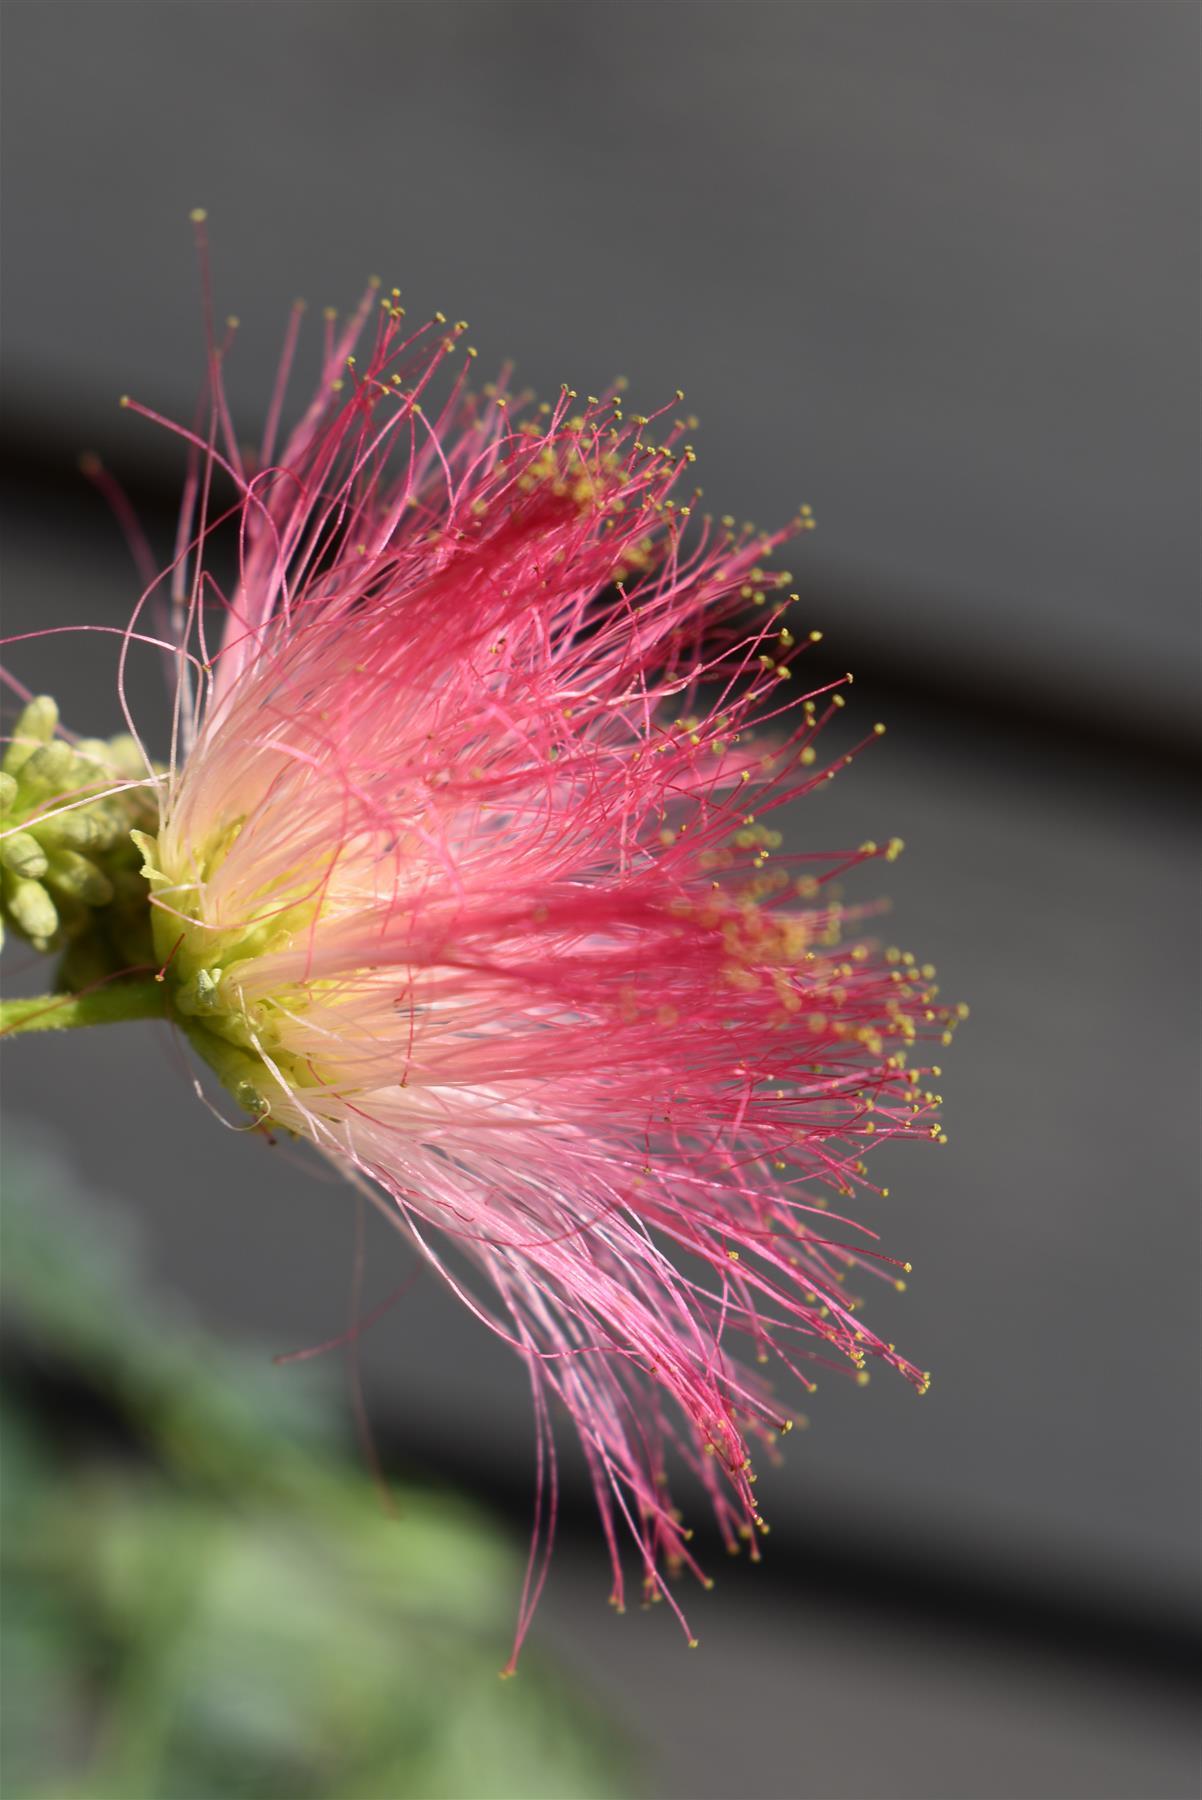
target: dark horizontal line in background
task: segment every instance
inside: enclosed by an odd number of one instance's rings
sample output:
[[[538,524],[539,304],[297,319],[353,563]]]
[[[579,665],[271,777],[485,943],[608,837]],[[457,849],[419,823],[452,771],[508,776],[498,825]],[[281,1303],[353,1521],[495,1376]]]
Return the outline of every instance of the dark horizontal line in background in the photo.
[[[884,1539],[853,1529],[831,1512],[812,1509],[763,1546],[762,1575],[776,1595],[785,1587],[794,1606],[819,1606],[891,1628],[962,1639],[981,1651],[1063,1662],[1122,1679],[1149,1682],[1195,1701],[1202,1672],[1202,1619],[1185,1604],[1175,1611],[1154,1608],[1139,1599],[1089,1586],[1050,1585],[1015,1559],[999,1557],[991,1570],[967,1554],[898,1534]],[[520,1532],[530,1531],[533,1515],[532,1473],[518,1457],[509,1469],[481,1470],[444,1443],[418,1445],[407,1426],[403,1437],[373,1426],[374,1448],[387,1475],[427,1486],[449,1485],[487,1505]],[[596,1547],[601,1532],[593,1496],[582,1482],[561,1483],[557,1538],[578,1547]],[[693,1549],[704,1567],[720,1577],[727,1556],[716,1530],[704,1528],[698,1511]]]
[[[856,681],[870,692],[875,707],[911,707],[953,739],[1021,743],[1025,755],[1068,761],[1103,758],[1133,775],[1180,781],[1202,774],[1202,721],[1182,716],[1180,708],[1157,709],[1149,698],[1115,691],[1079,672],[1071,683],[1015,657],[967,654],[967,635],[943,645],[916,631],[901,632],[888,621],[913,617],[912,589],[874,585],[870,592],[841,574],[824,571],[794,577],[804,616],[856,620],[843,639],[853,641]],[[32,504],[94,508],[100,519],[104,505],[87,490],[71,448],[37,415],[18,404],[8,406],[0,434],[0,484]],[[162,528],[166,542],[174,530],[179,496],[176,466],[168,460],[134,462],[101,446],[103,460],[120,471],[128,495],[145,524]],[[832,661],[826,647],[807,651],[806,669],[817,686],[844,673],[846,661]]]
[[[1077,1671],[1150,1685],[1175,1701],[1195,1702],[1202,1659],[1202,1625],[1184,1603],[1173,1611],[1093,1585],[1056,1586],[1011,1558],[988,1569],[965,1553],[896,1535],[886,1539],[849,1528],[846,1520],[816,1509],[802,1516],[800,1531],[780,1532],[764,1548],[763,1578],[774,1600],[786,1593],[793,1606],[853,1615],[866,1626],[958,1641],[976,1653],[1016,1655],[1036,1666],[1058,1662]],[[8,1403],[27,1409],[68,1453],[146,1459],[148,1446],[114,1399],[57,1357],[40,1338],[29,1339],[9,1324],[2,1340]],[[448,1440],[417,1437],[411,1426],[372,1420],[372,1449],[387,1480],[458,1492],[508,1524],[520,1539],[532,1529],[534,1498],[532,1458],[521,1455],[483,1468]],[[556,1534],[559,1545],[601,1558],[601,1534],[595,1503],[586,1481],[564,1470]],[[694,1546],[700,1562],[719,1574],[726,1555],[715,1530],[704,1528],[699,1514]],[[602,1560],[597,1560],[599,1605],[606,1581]]]

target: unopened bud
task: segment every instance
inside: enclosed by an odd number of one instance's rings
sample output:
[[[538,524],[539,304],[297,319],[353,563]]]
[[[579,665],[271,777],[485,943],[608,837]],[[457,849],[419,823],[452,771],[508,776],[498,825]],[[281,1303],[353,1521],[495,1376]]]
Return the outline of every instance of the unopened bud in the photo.
[[[50,867],[47,879],[58,891],[91,907],[106,905],[113,897],[113,885],[103,871],[78,852],[66,849],[59,851]]]
[[[24,831],[16,831],[0,842],[0,862],[17,877],[39,879],[46,874],[49,864],[49,860],[43,848],[31,834]]]
[[[45,887],[36,879],[23,879],[13,877],[6,884],[5,898],[7,912],[22,933],[37,943],[46,941],[53,937],[59,922],[57,909]]]
[[[139,857],[130,828],[157,824],[157,798],[144,757],[131,737],[71,741],[57,734],[58,710],[54,700],[44,696],[27,703],[17,719],[0,771],[0,910],[13,928],[40,948],[68,951],[72,967],[64,964],[59,976],[68,986],[79,985],[82,970],[95,978],[151,956],[148,886],[139,874]]]
[[[107,847],[116,839],[118,828],[116,821],[106,817],[99,804],[93,809],[74,808],[34,822],[31,828],[35,833],[38,841],[49,848],[62,847],[82,851]]]
[[[46,745],[52,740],[58,721],[58,707],[50,696],[39,696],[29,702],[17,719],[12,736],[3,758],[3,768],[6,773],[16,775],[25,765],[41,745]]]
[[[21,785],[31,796],[57,794],[67,791],[76,769],[76,757],[70,745],[60,739],[34,749],[20,767]]]

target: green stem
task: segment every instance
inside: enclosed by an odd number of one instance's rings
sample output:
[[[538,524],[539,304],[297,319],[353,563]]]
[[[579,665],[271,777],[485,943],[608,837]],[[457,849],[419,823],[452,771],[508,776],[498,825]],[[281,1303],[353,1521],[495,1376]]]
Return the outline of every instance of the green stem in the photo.
[[[168,997],[166,984],[151,977],[136,979],[124,978],[82,994],[46,995],[0,1001],[0,1036],[31,1032],[60,1030],[146,1018],[164,1018],[168,1016]]]

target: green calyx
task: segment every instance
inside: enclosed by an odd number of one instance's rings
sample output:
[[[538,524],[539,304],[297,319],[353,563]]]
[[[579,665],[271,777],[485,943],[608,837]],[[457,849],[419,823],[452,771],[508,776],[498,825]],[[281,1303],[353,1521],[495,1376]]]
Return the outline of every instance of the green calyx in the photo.
[[[152,789],[121,785],[146,779],[146,765],[132,737],[70,742],[57,735],[59,709],[49,696],[38,696],[21,711],[0,763],[0,935],[6,926],[41,951],[63,951],[59,986],[76,990],[124,969],[147,964],[151,957],[149,894],[130,829],[155,825],[158,804]]]
[[[260,921],[223,927],[202,922],[205,910],[200,887],[174,879],[162,865],[159,840],[148,833],[134,831],[133,838],[150,891],[167,894],[170,904],[151,908],[155,959],[169,992],[171,1016],[242,1108],[262,1122],[277,1114],[286,1092],[319,1084],[320,1074],[286,1048],[281,1027],[310,1001],[312,989],[286,988],[268,998],[248,999],[243,983],[257,959],[288,948],[296,931],[312,922],[312,901],[281,909],[269,908]],[[222,841],[199,854],[191,868],[205,879],[215,872],[239,830],[236,824]]]

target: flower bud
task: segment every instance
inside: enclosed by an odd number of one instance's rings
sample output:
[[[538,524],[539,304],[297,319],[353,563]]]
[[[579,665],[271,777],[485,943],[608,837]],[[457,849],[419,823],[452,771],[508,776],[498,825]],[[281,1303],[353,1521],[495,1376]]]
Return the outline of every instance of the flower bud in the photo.
[[[87,907],[103,907],[113,898],[113,885],[100,868],[76,851],[63,849],[58,852],[46,878],[49,885],[65,895],[83,902]]]
[[[45,850],[33,835],[27,832],[19,831],[0,842],[0,860],[14,875],[26,878],[39,879],[46,874],[49,864]]]
[[[99,802],[95,808],[61,813],[37,823],[33,828],[33,834],[39,843],[48,847],[63,847],[81,851],[106,848],[114,842],[119,832],[118,823],[103,814]]]
[[[48,947],[58,928],[59,920],[57,909],[45,887],[38,880],[9,877],[4,882],[4,897],[6,913],[22,934],[27,937],[38,947]]]
[[[157,817],[156,782],[135,742],[126,734],[112,740],[85,739],[73,743],[55,734],[59,714],[53,698],[39,695],[22,709],[5,752],[0,777],[0,917],[38,948],[68,951],[60,977],[72,987],[148,960],[151,953],[147,886],[140,874],[140,856],[130,836],[132,827],[153,825]]]
[[[3,757],[3,769],[6,774],[17,775],[39,747],[51,741],[58,722],[58,710],[56,702],[50,696],[39,696],[29,702],[17,719],[12,736]]]
[[[20,772],[22,788],[30,795],[65,794],[76,769],[76,758],[70,746],[62,740],[57,740],[34,750],[22,764]]]

